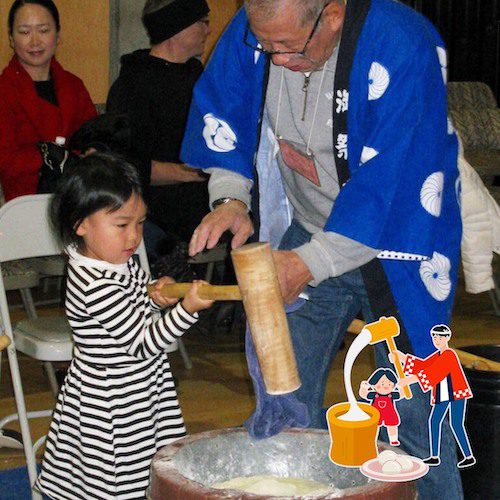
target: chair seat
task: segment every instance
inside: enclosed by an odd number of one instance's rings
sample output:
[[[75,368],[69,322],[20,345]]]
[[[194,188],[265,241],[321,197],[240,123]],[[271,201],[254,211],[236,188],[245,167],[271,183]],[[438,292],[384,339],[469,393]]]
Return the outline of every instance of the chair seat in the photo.
[[[203,251],[188,259],[188,263],[193,264],[202,264],[220,262],[224,261],[228,255],[227,245],[223,244],[218,245],[211,249]]]
[[[64,276],[66,272],[66,264],[67,260],[64,256],[60,255],[54,255],[56,256],[35,257],[37,258],[26,259],[31,266],[43,275],[54,276]]]
[[[13,260],[15,261],[4,262],[1,267],[4,283],[5,290],[17,290],[25,288],[32,288],[38,286],[40,278],[39,277],[39,272],[25,260]]]
[[[44,361],[68,361],[72,359],[73,346],[71,329],[66,317],[58,316],[56,317],[47,317],[20,321],[15,327],[13,332],[14,336],[14,340],[17,350],[36,359]]]

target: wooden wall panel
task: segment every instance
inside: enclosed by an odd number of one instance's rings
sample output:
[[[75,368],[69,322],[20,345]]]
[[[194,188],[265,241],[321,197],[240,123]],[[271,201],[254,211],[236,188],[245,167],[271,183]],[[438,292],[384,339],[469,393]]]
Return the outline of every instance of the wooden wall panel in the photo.
[[[115,15],[110,9],[110,0],[56,0],[61,18],[61,41],[57,51],[57,58],[65,68],[79,76],[84,81],[95,103],[105,102],[110,82],[109,74],[110,62],[110,14]],[[226,25],[242,4],[242,0],[208,0],[211,10],[210,16],[212,32],[207,42],[207,49],[204,56],[205,62]],[[0,30],[0,69],[8,63],[13,51],[9,46],[6,26],[8,12],[13,0],[0,0],[0,22],[3,26]],[[119,6],[120,0],[111,4]],[[140,16],[135,22],[140,26]]]
[[[221,34],[228,23],[242,4],[242,0],[207,0],[211,10],[210,15],[210,19],[212,32],[207,41],[204,57],[204,61],[208,58]]]
[[[65,68],[79,76],[84,82],[91,95],[94,102],[103,102],[107,95],[109,84],[109,0],[56,0],[61,19],[61,39],[57,52],[57,58]],[[7,31],[7,15],[13,0],[0,0],[0,64],[1,69],[5,66],[12,55],[12,50],[9,46]]]

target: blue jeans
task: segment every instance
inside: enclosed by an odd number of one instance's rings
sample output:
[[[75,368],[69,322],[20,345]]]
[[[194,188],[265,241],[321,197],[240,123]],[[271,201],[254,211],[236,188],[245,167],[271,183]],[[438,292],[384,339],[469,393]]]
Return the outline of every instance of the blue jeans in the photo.
[[[287,316],[302,384],[296,393],[298,398],[307,404],[311,418],[311,427],[326,428],[323,406],[326,383],[330,369],[348,326],[361,310],[366,322],[378,320],[373,315],[360,271],[354,270],[338,277],[326,280],[316,287],[306,287],[310,298],[301,308]],[[428,423],[430,408],[429,395],[421,392],[418,387],[414,386],[412,399],[398,401],[397,406],[402,422],[399,428],[399,437],[402,449],[412,456],[423,458],[429,456]],[[448,424],[444,423],[442,435],[441,466],[433,467],[425,477],[416,481],[421,500],[427,500],[437,496],[453,500],[463,498],[460,476],[456,464],[456,453],[454,440]],[[284,236],[280,245],[280,249],[293,249],[309,241],[312,236],[294,221]],[[388,350],[381,342],[374,346],[377,367],[392,367],[388,360]],[[388,442],[385,429],[379,438]]]
[[[442,422],[449,407],[450,410],[450,420],[451,426],[464,457],[468,457],[472,454],[468,438],[465,429],[464,423],[466,407],[466,399],[442,402],[436,404],[432,409],[429,424],[429,430],[431,445],[431,452],[432,456],[436,457],[440,456],[440,443]]]

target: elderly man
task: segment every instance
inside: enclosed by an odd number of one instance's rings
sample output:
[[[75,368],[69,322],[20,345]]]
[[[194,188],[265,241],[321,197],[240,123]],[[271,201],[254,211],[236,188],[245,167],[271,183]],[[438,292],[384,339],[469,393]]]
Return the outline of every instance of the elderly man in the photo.
[[[192,89],[203,68],[199,58],[203,52],[206,39],[210,32],[208,17],[209,8],[205,0],[147,0],[143,9],[142,20],[151,42],[151,48],[138,50],[121,58],[121,73],[111,88],[107,100],[107,112],[129,115],[132,132],[132,155],[142,167],[140,172],[145,188],[149,211],[148,219],[168,233],[172,233],[187,242],[198,222],[208,211],[208,199],[206,177],[197,170],[191,169],[180,162],[179,154],[192,95]],[[145,230],[146,238],[152,233]]]
[[[461,230],[458,201],[457,140],[446,114],[446,55],[442,40],[427,19],[392,0],[247,0],[221,39],[209,65],[196,86],[181,157],[189,164],[211,171],[209,187],[212,212],[205,217],[190,240],[191,254],[213,246],[225,230],[233,232],[232,247],[242,245],[255,229],[260,238],[281,246],[274,254],[282,293],[288,303],[304,291],[310,299],[288,317],[302,384],[296,396],[307,405],[314,427],[324,427],[323,398],[328,372],[348,324],[361,310],[367,323],[392,314],[403,328],[397,340],[401,350],[425,357],[433,351],[432,341],[426,334],[434,324],[449,322],[455,288]],[[462,496],[451,429],[444,427],[440,466],[418,482],[421,498]],[[426,457],[428,401],[418,392],[400,404],[402,448],[414,456]],[[382,346],[375,346],[378,366],[389,365]]]

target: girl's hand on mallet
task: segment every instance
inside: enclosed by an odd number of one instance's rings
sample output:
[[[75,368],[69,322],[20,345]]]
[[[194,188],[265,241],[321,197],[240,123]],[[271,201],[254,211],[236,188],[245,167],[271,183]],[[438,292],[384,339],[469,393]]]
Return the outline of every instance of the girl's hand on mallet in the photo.
[[[187,312],[191,314],[208,308],[212,306],[214,302],[213,300],[203,299],[199,297],[199,290],[202,284],[208,285],[208,282],[201,280],[194,280],[193,284],[182,301],[182,305]]]
[[[154,284],[154,288],[150,293],[151,298],[153,299],[155,303],[162,307],[173,306],[178,302],[179,298],[170,298],[166,297],[161,294],[161,290],[164,285],[169,284],[175,283],[174,279],[168,276],[160,277]]]

